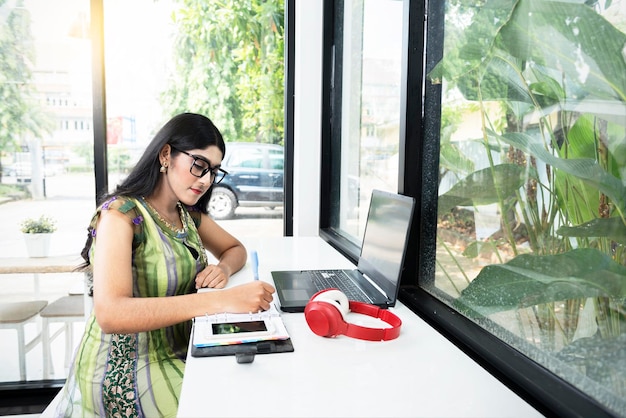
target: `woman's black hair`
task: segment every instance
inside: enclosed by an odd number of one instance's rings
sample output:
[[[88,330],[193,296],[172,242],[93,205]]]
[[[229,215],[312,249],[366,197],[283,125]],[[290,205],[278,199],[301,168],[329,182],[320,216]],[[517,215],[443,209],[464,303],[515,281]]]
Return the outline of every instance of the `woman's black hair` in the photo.
[[[105,194],[98,199],[98,206],[113,196],[137,197],[148,196],[153,192],[161,175],[160,170],[161,164],[159,156],[161,150],[167,144],[171,145],[171,154],[176,155],[180,150],[185,151],[196,149],[204,149],[210,146],[217,146],[222,153],[222,159],[225,155],[225,145],[222,135],[210,119],[203,115],[191,113],[182,113],[169,120],[157,133],[147,147],[138,162],[126,178],[118,185],[113,193]],[[213,188],[212,184],[208,190],[199,200],[193,208],[203,213],[208,213],[208,204]],[[92,240],[91,231],[89,231],[88,238],[82,253],[87,265],[89,264],[88,253]]]
[[[223,158],[225,154],[225,145],[222,135],[210,119],[202,115],[191,113],[183,113],[174,117],[161,128],[150,143],[133,169],[123,182],[117,186],[114,192],[106,195],[99,199],[98,205],[114,195],[119,196],[138,197],[150,195],[154,190],[161,175],[159,170],[161,166],[159,155],[162,148],[167,144],[171,145],[171,155],[175,155],[181,150],[186,151],[194,149],[204,149],[210,146],[217,146],[220,150]],[[199,200],[195,206],[196,209],[204,213],[208,213],[208,204],[213,187],[209,189]]]

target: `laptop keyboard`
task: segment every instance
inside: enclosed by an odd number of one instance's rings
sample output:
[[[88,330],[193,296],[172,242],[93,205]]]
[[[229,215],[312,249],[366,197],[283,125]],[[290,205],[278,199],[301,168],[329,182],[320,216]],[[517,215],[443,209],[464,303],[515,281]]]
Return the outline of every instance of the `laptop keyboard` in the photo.
[[[350,300],[358,301],[367,303],[371,303],[372,301],[365,292],[360,289],[346,273],[340,270],[338,271],[325,271],[311,271],[313,278],[313,282],[319,291],[330,288],[337,288],[343,292],[348,298]]]

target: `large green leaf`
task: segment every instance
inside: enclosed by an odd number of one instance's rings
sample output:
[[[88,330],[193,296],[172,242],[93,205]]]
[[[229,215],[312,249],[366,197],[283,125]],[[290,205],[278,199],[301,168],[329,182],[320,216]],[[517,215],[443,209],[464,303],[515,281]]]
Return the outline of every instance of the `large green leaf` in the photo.
[[[435,84],[444,78],[453,83],[457,83],[467,100],[495,100],[504,99],[531,103],[531,91],[542,108],[555,103],[555,98],[566,97],[568,102],[562,105],[572,111],[583,99],[592,98],[620,104],[626,102],[626,64],[622,51],[626,40],[626,36],[592,8],[584,4],[566,1],[522,0],[487,0],[477,9],[474,1],[461,1],[462,7],[454,12],[472,20],[471,24],[460,32],[460,39],[453,43],[453,50],[446,50],[444,57],[428,75]],[[559,89],[545,84],[547,78],[558,80],[564,86]],[[526,80],[530,81],[530,86],[526,86]],[[479,85],[481,90],[479,96],[477,90]]]
[[[511,54],[521,59],[559,70],[563,75],[565,85],[578,86],[588,94],[601,98],[626,101],[626,64],[622,51],[626,42],[626,34],[621,32],[589,6],[579,3],[560,1],[530,0],[521,0],[517,4],[509,22],[501,29],[500,34],[505,49]]]
[[[525,183],[525,178],[526,168],[518,165],[510,164],[497,165],[492,168],[487,168],[474,172],[456,184],[448,191],[439,197],[438,204],[438,213],[441,215],[446,213],[456,206],[477,206],[500,202],[509,197],[515,196],[515,192]]]
[[[446,37],[459,37],[452,42],[446,42],[443,58],[427,76],[435,83],[440,82],[443,77],[450,81],[455,81],[461,78],[476,78],[476,72],[484,67],[483,63],[491,54],[498,33],[504,25],[508,22],[518,0],[486,0],[479,9],[475,7],[475,1],[468,0],[459,2],[459,7],[452,14],[462,19],[470,19],[470,25],[454,32],[455,27],[445,28],[448,33]]]
[[[457,146],[448,141],[449,142],[442,142],[440,146],[440,167],[451,171],[455,173],[466,173],[474,171],[474,161],[463,154]]]
[[[526,85],[525,81],[520,75],[522,63],[517,59],[509,55],[504,51],[499,51],[497,55],[486,60],[481,64],[481,68],[463,75],[458,81],[458,86],[464,97],[468,100],[474,101],[485,100],[503,100],[516,101],[528,103],[533,103],[529,90],[529,86]],[[478,90],[480,84],[480,95]]]
[[[611,218],[600,218],[575,226],[562,226],[557,230],[557,234],[570,237],[606,237],[612,240],[626,245],[626,225],[622,219],[618,217],[613,217]]]
[[[559,360],[567,363],[572,367],[578,368],[585,371],[586,376],[591,377],[601,385],[608,387],[613,387],[617,376],[620,376],[619,381],[623,382],[626,372],[626,332],[619,335],[602,338],[597,334],[593,336],[580,338],[570,343],[554,356]],[[610,371],[606,366],[610,364]]]
[[[498,138],[511,145],[528,153],[556,169],[561,170],[591,185],[609,197],[618,207],[622,213],[626,213],[626,185],[618,178],[610,174],[599,165],[595,160],[586,158],[572,159],[565,159],[559,158],[547,150],[540,138],[523,133],[506,133]]]
[[[461,294],[454,304],[460,310],[471,315],[476,314],[485,316],[496,312],[527,307],[550,302],[592,297],[605,297],[622,298],[626,297],[626,268],[612,260],[609,256],[595,249],[577,249],[561,254],[544,256],[520,255],[504,264],[486,266]]]

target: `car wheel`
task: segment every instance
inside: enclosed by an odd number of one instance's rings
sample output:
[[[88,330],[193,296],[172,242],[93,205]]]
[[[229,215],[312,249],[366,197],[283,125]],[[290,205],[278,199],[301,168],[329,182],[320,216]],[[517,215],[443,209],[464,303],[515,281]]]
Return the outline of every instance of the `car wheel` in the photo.
[[[210,215],[216,220],[223,220],[233,217],[237,204],[236,198],[233,192],[225,188],[221,187],[213,190],[208,206]]]

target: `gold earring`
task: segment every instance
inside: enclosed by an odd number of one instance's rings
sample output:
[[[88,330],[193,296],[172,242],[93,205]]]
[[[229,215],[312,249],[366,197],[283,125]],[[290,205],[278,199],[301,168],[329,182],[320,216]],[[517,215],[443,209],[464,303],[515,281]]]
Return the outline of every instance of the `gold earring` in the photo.
[[[167,164],[165,163],[163,163],[160,168],[160,172],[162,173],[166,173],[167,171]]]

